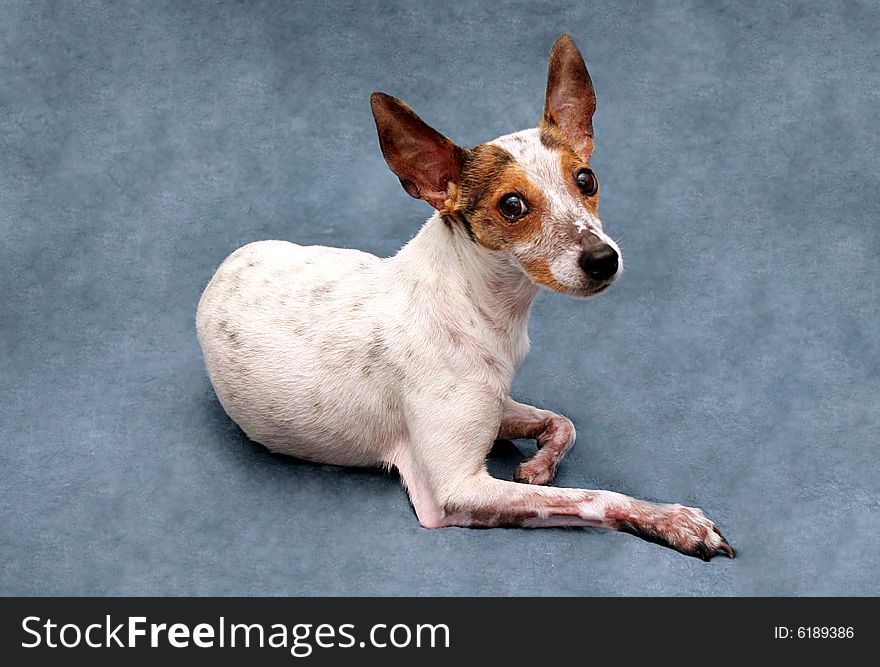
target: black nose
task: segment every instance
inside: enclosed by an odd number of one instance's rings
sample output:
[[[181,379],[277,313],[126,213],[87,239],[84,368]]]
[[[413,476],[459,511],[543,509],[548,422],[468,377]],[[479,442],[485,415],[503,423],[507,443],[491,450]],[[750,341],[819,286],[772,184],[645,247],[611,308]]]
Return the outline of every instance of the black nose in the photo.
[[[618,269],[618,254],[614,248],[604,243],[603,245],[595,249],[587,251],[580,256],[579,263],[581,267],[587,275],[596,280],[606,280],[615,275]]]

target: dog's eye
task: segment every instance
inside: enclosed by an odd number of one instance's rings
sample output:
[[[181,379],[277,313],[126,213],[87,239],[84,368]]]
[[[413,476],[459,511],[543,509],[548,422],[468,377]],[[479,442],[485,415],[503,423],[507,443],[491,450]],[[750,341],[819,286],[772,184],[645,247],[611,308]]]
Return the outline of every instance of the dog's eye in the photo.
[[[596,194],[598,190],[598,181],[594,173],[589,169],[584,168],[579,170],[576,175],[576,183],[584,195],[588,196],[592,196]]]
[[[525,215],[528,210],[522,198],[518,195],[514,193],[508,193],[503,196],[499,203],[499,211],[503,217],[511,221],[515,221]]]

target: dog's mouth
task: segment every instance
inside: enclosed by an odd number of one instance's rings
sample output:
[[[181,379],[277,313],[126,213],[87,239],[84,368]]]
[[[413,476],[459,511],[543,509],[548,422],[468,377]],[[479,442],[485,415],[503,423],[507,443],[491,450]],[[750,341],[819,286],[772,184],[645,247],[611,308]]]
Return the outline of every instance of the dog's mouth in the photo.
[[[606,291],[615,282],[615,278],[610,280],[604,281],[599,283],[591,284],[584,292],[583,297],[591,297],[599,295]]]
[[[562,294],[572,297],[584,299],[597,296],[605,292],[616,280],[612,280],[600,283],[592,283],[588,286],[576,288],[568,287],[561,288],[559,287],[554,287],[554,290]]]

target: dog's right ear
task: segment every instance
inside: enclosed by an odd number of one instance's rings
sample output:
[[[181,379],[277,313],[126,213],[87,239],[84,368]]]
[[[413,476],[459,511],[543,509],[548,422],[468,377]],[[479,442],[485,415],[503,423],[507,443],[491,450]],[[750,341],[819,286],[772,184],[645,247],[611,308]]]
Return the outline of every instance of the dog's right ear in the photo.
[[[391,170],[397,175],[404,189],[413,197],[422,199],[438,210],[443,211],[452,208],[455,188],[459,183],[465,154],[465,150],[426,124],[403,101],[380,92],[374,92],[371,96],[371,106],[377,129],[382,153]]]

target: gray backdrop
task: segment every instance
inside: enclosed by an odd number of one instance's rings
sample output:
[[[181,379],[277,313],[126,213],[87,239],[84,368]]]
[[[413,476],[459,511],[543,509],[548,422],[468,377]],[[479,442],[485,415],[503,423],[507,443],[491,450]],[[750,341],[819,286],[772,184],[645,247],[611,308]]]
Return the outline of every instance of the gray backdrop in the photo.
[[[375,594],[620,595],[875,594],[880,593],[877,447],[880,334],[877,292],[880,10],[877,3],[326,2],[296,2],[0,2],[0,592],[6,594]],[[557,484],[598,488],[703,507],[738,549],[739,558],[707,564],[625,535],[592,530],[421,530],[393,475],[312,465],[276,456],[249,442],[222,412],[207,381],[194,331],[194,313],[201,290],[225,255],[246,242],[273,237],[392,254],[416,232],[431,210],[406,195],[381,159],[369,109],[368,93],[380,89],[406,99],[428,122],[467,146],[532,125],[540,115],[548,50],[563,31],[571,32],[586,57],[598,94],[595,167],[603,185],[602,218],[623,247],[628,269],[617,286],[598,300],[580,302],[547,292],[538,298],[531,321],[532,352],[515,379],[515,397],[571,416],[579,430],[578,444],[562,464]],[[521,455],[511,443],[497,447],[491,467],[508,476]]]

